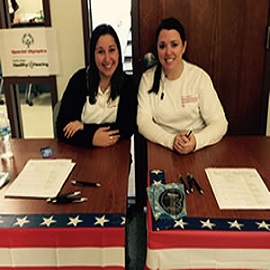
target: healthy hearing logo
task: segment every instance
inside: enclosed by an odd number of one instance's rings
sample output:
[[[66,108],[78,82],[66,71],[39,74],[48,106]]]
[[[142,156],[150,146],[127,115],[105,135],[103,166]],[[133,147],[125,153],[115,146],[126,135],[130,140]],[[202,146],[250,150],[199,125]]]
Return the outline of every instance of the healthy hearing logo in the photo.
[[[34,39],[32,35],[29,33],[25,33],[22,38],[22,43],[26,45],[29,50],[30,46],[31,45],[34,43]]]

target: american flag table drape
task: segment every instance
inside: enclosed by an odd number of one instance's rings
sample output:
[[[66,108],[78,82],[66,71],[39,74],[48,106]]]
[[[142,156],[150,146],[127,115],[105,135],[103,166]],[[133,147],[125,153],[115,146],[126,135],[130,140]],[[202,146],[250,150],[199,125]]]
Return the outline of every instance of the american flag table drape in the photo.
[[[207,217],[184,217],[177,220],[159,220],[155,221],[152,214],[150,205],[148,201],[147,212],[147,248],[146,269],[198,269],[202,270],[211,269],[251,269],[270,270],[270,220],[232,219],[227,219]],[[153,183],[153,178],[150,172],[150,183]]]
[[[125,269],[125,215],[119,214],[77,214],[59,214],[45,215],[39,214],[17,215],[0,215],[0,270],[7,270],[11,269],[20,270],[33,269],[42,270],[62,269],[75,270],[88,269],[92,270],[101,269]]]

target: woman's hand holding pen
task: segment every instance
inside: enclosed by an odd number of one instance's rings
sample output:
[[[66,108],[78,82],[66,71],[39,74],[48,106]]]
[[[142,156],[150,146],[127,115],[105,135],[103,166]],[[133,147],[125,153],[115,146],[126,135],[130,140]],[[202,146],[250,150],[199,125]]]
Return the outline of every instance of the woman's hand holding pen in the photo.
[[[95,133],[93,137],[92,143],[94,146],[105,147],[114,145],[119,139],[119,137],[120,139],[119,130],[110,130],[110,127],[100,127]]]
[[[173,149],[177,152],[181,154],[187,154],[191,152],[195,149],[196,143],[195,136],[191,133],[193,132],[181,132],[175,136],[173,144]],[[188,133],[188,137],[187,135]]]
[[[83,123],[77,120],[69,122],[63,129],[65,137],[68,138],[72,137],[78,130],[83,130]]]

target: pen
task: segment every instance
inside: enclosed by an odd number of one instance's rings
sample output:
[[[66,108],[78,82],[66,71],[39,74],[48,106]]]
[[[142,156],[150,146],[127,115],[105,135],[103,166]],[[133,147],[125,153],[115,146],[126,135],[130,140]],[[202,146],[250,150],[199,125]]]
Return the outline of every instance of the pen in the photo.
[[[76,198],[72,198],[63,197],[59,198],[55,198],[50,201],[50,202],[55,204],[56,203],[78,203],[87,201],[87,198],[86,197]]]
[[[47,202],[52,202],[53,200],[62,199],[69,198],[73,198],[82,193],[80,192],[82,191],[75,191],[73,192],[68,193],[57,195],[59,196],[49,198],[48,197]]]
[[[189,175],[190,180],[191,180],[196,187],[198,191],[202,194],[204,193],[203,190],[196,180],[192,175]]]
[[[161,95],[160,99],[163,100],[164,96],[164,92],[162,92]]]
[[[101,184],[100,183],[88,182],[81,181],[75,180],[73,180],[70,182],[74,185],[84,186],[95,187],[101,187]]]
[[[0,175],[0,189],[5,185],[7,184],[10,179],[10,174],[8,173],[2,173],[2,175]]]
[[[183,178],[181,174],[179,174],[180,183],[183,184],[184,188],[186,194],[189,194],[189,191],[187,186],[186,183],[185,183]]]
[[[192,130],[189,130],[187,134],[185,135],[188,139],[192,133]]]
[[[186,174],[188,175],[186,176],[188,181],[189,186],[189,190],[192,194],[194,190],[193,189],[193,183],[194,183],[192,179],[190,174]]]

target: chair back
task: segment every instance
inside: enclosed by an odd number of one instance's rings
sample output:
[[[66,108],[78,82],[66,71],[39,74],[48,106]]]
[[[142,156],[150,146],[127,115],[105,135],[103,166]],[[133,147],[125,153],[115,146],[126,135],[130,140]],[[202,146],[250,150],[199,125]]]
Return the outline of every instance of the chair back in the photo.
[[[55,138],[59,137],[57,135],[56,123],[57,119],[61,104],[61,100],[57,102],[54,107],[53,112],[53,124],[54,138]]]

